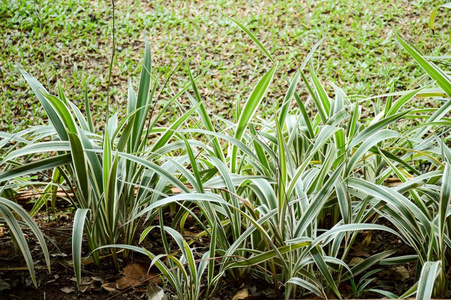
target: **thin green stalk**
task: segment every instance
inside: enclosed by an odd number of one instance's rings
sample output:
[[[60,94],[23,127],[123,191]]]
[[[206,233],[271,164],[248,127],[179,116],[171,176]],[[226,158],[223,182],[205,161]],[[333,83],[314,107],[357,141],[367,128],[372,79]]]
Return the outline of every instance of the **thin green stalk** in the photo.
[[[115,37],[115,4],[114,0],[111,0],[112,8],[112,48],[111,59],[109,65],[108,77],[107,86],[107,90],[106,109],[104,130],[106,127],[109,119],[110,107],[110,101],[109,97],[111,84],[112,73],[112,69],[114,61],[116,47],[115,42],[116,44]]]

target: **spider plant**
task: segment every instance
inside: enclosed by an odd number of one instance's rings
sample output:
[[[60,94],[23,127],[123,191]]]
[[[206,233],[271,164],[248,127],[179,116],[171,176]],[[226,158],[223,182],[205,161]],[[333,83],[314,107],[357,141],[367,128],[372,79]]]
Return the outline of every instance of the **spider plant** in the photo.
[[[165,195],[170,189],[168,183],[183,190],[188,190],[183,183],[160,166],[164,161],[163,155],[174,148],[170,142],[175,141],[180,137],[176,130],[199,108],[195,106],[184,113],[166,127],[161,127],[157,125],[166,111],[190,85],[182,88],[180,92],[172,97],[156,115],[155,111],[156,91],[161,88],[159,94],[166,91],[152,75],[150,46],[146,39],[142,70],[137,94],[129,80],[128,89],[127,110],[124,118],[119,120],[119,114],[112,115],[104,126],[103,134],[97,133],[91,119],[88,98],[85,99],[85,116],[78,107],[67,99],[60,87],[57,96],[50,95],[37,80],[20,68],[22,74],[45,109],[49,118],[49,124],[29,129],[11,138],[9,142],[26,143],[20,149],[11,151],[5,155],[2,162],[8,169],[0,175],[0,181],[6,181],[17,176],[23,176],[50,169],[53,170],[53,187],[57,184],[63,186],[64,190],[71,193],[74,197],[69,199],[77,209],[73,227],[73,252],[76,277],[80,279],[82,237],[85,232],[91,251],[103,245],[120,243],[131,244],[137,240],[137,230],[143,217],[134,218],[154,200],[155,195]],[[49,158],[20,164],[18,158],[33,156],[47,152]],[[107,255],[109,250],[93,252],[93,260],[98,265],[100,255]],[[110,252],[117,267],[117,255],[114,249]],[[49,186],[46,190],[55,191]],[[44,205],[42,200],[39,205]]]
[[[410,130],[410,147],[399,147],[397,154],[404,161],[411,161],[420,160],[428,162],[431,166],[429,172],[415,176],[409,175],[398,162],[387,162],[390,166],[386,173],[393,172],[403,182],[395,190],[410,199],[403,199],[398,195],[390,197],[393,202],[381,209],[381,214],[397,226],[403,236],[416,251],[418,256],[417,272],[418,283],[410,292],[417,292],[417,299],[424,299],[434,296],[445,296],[448,288],[447,269],[449,263],[446,258],[449,254],[450,240],[450,230],[449,209],[451,198],[451,169],[450,164],[451,152],[444,140],[449,134],[450,123],[447,115],[451,108],[449,98],[451,94],[451,79],[448,74],[428,59],[417,49],[411,44],[403,39],[400,35],[396,34],[396,39],[401,45],[416,61],[430,77],[435,81],[434,85],[426,87],[427,96],[439,97],[438,101],[444,101],[441,107],[432,109],[433,114],[428,116],[413,116],[423,121]],[[412,177],[409,181],[407,177]]]
[[[201,212],[199,224],[206,228],[203,234],[211,233],[213,228],[218,228],[215,245],[217,254],[222,259],[218,271],[211,281],[213,291],[225,273],[238,280],[258,276],[273,284],[278,293],[282,293],[284,286],[286,299],[299,292],[315,293],[322,298],[330,292],[341,298],[339,287],[341,282],[349,280],[391,255],[394,251],[384,251],[351,268],[344,262],[348,259],[348,254],[360,230],[385,230],[397,235],[398,233],[384,226],[372,223],[378,218],[373,218],[377,202],[359,198],[347,182],[352,177],[365,177],[358,182],[363,184],[373,179],[384,170],[381,154],[376,151],[377,147],[385,149],[402,140],[401,134],[388,128],[403,118],[409,112],[393,110],[389,114],[361,123],[360,115],[362,108],[359,103],[352,103],[339,87],[335,87],[336,95],[335,99],[330,98],[311,67],[312,84],[302,72],[313,52],[307,58],[300,71],[294,75],[280,108],[273,119],[253,121],[253,117],[268,89],[276,71],[277,65],[270,68],[257,84],[243,107],[237,107],[238,115],[236,123],[220,120],[212,120],[203,106],[195,81],[191,80],[193,96],[188,95],[193,105],[198,105],[203,128],[180,130],[185,135],[203,135],[195,144],[190,138],[173,168],[195,190],[197,194],[183,194],[161,199],[153,204],[161,205],[183,200],[183,207],[172,221],[172,227],[180,226],[183,231],[184,220],[188,214],[196,216],[191,208],[198,207]],[[319,113],[313,118],[309,117],[305,104],[296,92],[296,86],[302,76]],[[234,21],[267,53],[261,43],[242,25]],[[218,131],[211,125],[215,122],[222,122],[223,131]],[[152,204],[140,213],[145,214],[156,208]],[[291,102],[295,98],[298,108],[290,111]],[[324,279],[324,283],[317,279],[318,274]],[[227,151],[219,151],[218,144]]]

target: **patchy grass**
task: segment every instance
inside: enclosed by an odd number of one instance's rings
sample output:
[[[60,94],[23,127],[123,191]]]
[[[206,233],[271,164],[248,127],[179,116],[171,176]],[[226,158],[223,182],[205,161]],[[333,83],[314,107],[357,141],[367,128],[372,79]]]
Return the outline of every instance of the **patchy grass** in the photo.
[[[426,26],[430,13],[437,3],[429,1],[376,0],[310,1],[264,1],[256,3],[243,0],[233,1],[137,1],[116,1],[116,54],[113,71],[111,105],[122,110],[125,102],[127,78],[137,78],[143,46],[143,32],[147,32],[153,50],[154,74],[163,83],[181,59],[185,60],[180,69],[172,75],[169,86],[173,91],[187,82],[185,63],[188,62],[195,75],[211,64],[210,69],[198,85],[203,98],[212,112],[226,118],[231,118],[236,100],[244,102],[260,75],[266,71],[270,63],[251,41],[235,26],[221,14],[226,14],[238,20],[252,30],[279,61],[285,62],[279,69],[276,86],[267,96],[265,112],[271,113],[282,97],[285,87],[285,79],[299,67],[306,55],[319,39],[326,37],[314,60],[320,78],[334,81],[348,93],[370,95],[388,92],[391,87],[397,90],[415,85],[423,73],[395,42],[392,36],[393,30],[398,29],[424,53],[433,56],[444,54],[449,48],[451,37],[449,33],[449,16],[445,10],[438,13],[435,33]],[[0,54],[0,103],[0,130],[13,132],[31,124],[44,123],[43,112],[14,65],[20,64],[46,86],[52,93],[56,93],[58,79],[69,98],[83,108],[83,88],[86,83],[95,118],[102,119],[106,106],[108,67],[112,45],[111,4],[107,1],[74,0],[70,1],[21,0],[17,1],[2,1],[0,5],[0,35],[2,50]]]

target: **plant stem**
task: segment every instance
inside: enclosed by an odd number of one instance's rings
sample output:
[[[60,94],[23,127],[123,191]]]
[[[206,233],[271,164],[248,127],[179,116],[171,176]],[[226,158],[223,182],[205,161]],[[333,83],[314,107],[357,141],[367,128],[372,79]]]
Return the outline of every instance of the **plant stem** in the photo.
[[[110,101],[109,97],[111,85],[112,69],[115,53],[115,4],[114,0],[111,0],[112,6],[112,51],[111,58],[109,66],[108,80],[107,87],[106,111],[105,120],[105,127],[103,128],[106,128],[108,121],[109,117],[110,105]]]

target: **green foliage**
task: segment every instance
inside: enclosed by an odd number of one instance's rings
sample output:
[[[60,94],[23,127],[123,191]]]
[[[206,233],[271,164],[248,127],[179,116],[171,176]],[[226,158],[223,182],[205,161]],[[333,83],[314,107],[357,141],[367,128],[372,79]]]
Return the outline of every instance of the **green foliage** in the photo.
[[[69,101],[61,90],[58,97],[49,94],[36,79],[20,69],[49,116],[49,125],[35,127],[10,137],[8,143],[21,142],[26,145],[18,149],[7,152],[2,162],[6,167],[0,175],[0,181],[6,181],[17,177],[53,169],[53,181],[46,190],[56,193],[50,187],[58,184],[75,195],[72,202],[78,210],[74,224],[73,237],[73,250],[75,274],[79,283],[81,263],[81,242],[85,231],[89,246],[92,251],[103,245],[120,243],[131,244],[137,240],[137,230],[140,225],[140,219],[135,218],[136,215],[148,219],[153,216],[140,214],[154,200],[156,195],[165,195],[169,190],[167,182],[186,190],[182,182],[165,169],[153,162],[162,162],[162,156],[168,151],[175,151],[171,143],[180,136],[177,132],[180,126],[199,108],[198,104],[183,114],[168,127],[160,127],[156,125],[162,112],[147,124],[148,116],[154,109],[154,98],[158,85],[157,80],[152,80],[151,68],[150,45],[146,42],[143,66],[137,95],[129,83],[127,114],[123,120],[119,121],[117,114],[113,115],[105,126],[103,136],[92,131],[93,127],[73,103]],[[36,156],[46,152],[50,157],[40,161],[20,163],[17,158]],[[42,206],[47,205],[48,197],[41,197],[32,210],[37,212]],[[171,105],[191,84],[187,84],[185,88],[168,102],[167,106]],[[93,252],[93,260],[99,265],[99,252]],[[160,135],[156,141],[148,139],[151,135]],[[118,260],[114,249],[111,253],[116,264]]]
[[[398,35],[396,39],[434,81],[416,89],[370,97],[350,97],[336,84],[325,85],[314,61],[314,52],[320,43],[316,44],[287,84],[281,105],[269,118],[259,115],[281,63],[256,37],[251,29],[234,19],[228,18],[245,32],[272,64],[271,68],[258,70],[261,75],[243,105],[237,100],[235,121],[225,120],[209,112],[189,65],[186,69],[189,79],[175,96],[159,83],[153,70],[149,42],[145,41],[144,59],[137,94],[129,80],[126,115],[121,121],[116,113],[104,124],[103,133],[95,132],[87,99],[85,117],[59,88],[58,97],[50,95],[36,79],[20,70],[47,113],[50,124],[23,130],[14,135],[2,133],[2,147],[13,146],[2,158],[3,171],[0,175],[0,182],[14,182],[14,178],[52,169],[52,180],[45,189],[55,194],[58,185],[73,193],[76,211],[73,232],[74,271],[78,282],[81,276],[82,241],[85,234],[96,264],[101,254],[110,253],[118,267],[117,249],[136,251],[147,256],[160,271],[181,299],[207,298],[218,290],[225,275],[232,281],[241,282],[245,279],[259,278],[271,284],[278,295],[286,298],[314,295],[324,298],[332,294],[341,299],[347,297],[341,288],[345,284],[351,284],[353,296],[358,297],[370,291],[394,298],[393,292],[374,285],[380,266],[416,262],[418,277],[401,298],[417,294],[417,299],[426,299],[434,295],[445,296],[448,283],[446,272],[450,264],[446,259],[450,252],[451,151],[448,147],[451,82],[447,73]],[[416,254],[405,256],[389,248],[351,265],[351,251],[361,239],[361,231],[385,231],[411,247]],[[183,94],[192,105],[168,124],[160,126],[163,117]],[[149,231],[160,230],[164,253],[157,253],[148,247]],[[188,216],[198,229],[196,238],[188,242],[183,236]],[[10,212],[2,209],[2,216],[18,236],[20,230]],[[196,248],[197,238],[210,239],[209,247],[199,255]],[[53,200],[53,196],[41,198],[34,207],[34,212]],[[156,103],[162,93],[170,98],[156,113]],[[429,108],[417,105],[417,99],[432,99],[434,105]],[[31,158],[46,153],[48,158],[36,161]],[[164,216],[170,211],[170,226]],[[395,228],[380,224],[389,221]],[[22,250],[29,264],[29,254]],[[190,128],[182,127],[189,120]]]
[[[43,234],[33,220],[21,206],[14,202],[0,196],[0,223],[6,223],[11,235],[22,253],[31,276],[34,285],[37,289],[38,284],[36,279],[34,265],[32,256],[23,232],[21,228],[24,225],[30,229],[36,237],[43,252],[48,271],[51,272],[49,252],[47,248]],[[19,222],[20,219],[23,222]]]
[[[172,221],[173,228],[179,225],[183,231],[184,215],[189,214],[203,219],[198,223],[207,228],[198,236],[210,235],[215,241],[214,247],[221,258],[221,264],[209,266],[208,273],[214,273],[205,290],[215,292],[223,275],[227,274],[238,281],[254,276],[272,283],[278,293],[284,292],[285,297],[313,293],[322,298],[331,292],[341,299],[339,287],[343,282],[352,281],[355,296],[370,291],[393,297],[393,293],[371,286],[374,266],[416,261],[419,268],[425,270],[419,278],[419,283],[405,293],[411,295],[418,290],[419,296],[429,294],[438,269],[428,271],[431,259],[443,258],[448,246],[443,243],[448,235],[447,215],[433,212],[438,208],[443,212],[447,202],[434,203],[433,199],[446,199],[448,166],[448,148],[440,139],[446,137],[446,131],[433,130],[449,122],[445,117],[450,105],[428,110],[429,115],[419,114],[423,109],[408,108],[415,96],[428,97],[421,89],[387,96],[399,98],[384,107],[379,100],[369,107],[361,104],[372,102],[374,98],[351,101],[340,87],[334,86],[335,98],[331,98],[311,67],[312,84],[305,74],[301,74],[319,114],[309,117],[305,109],[306,105],[294,88],[300,75],[295,75],[286,96],[278,118],[255,120],[252,116],[268,86],[273,67],[257,84],[243,108],[237,107],[240,116],[236,124],[221,120],[225,125],[222,131],[211,130],[210,124],[215,123],[203,109],[201,115],[205,128],[181,130],[184,135],[203,134],[196,144],[185,142],[184,151],[178,155],[178,160],[187,166],[178,165],[178,177],[192,186],[196,193],[181,190],[181,194],[159,200],[145,209],[141,214],[150,213],[154,208],[176,202],[185,213],[178,213]],[[176,270],[181,282],[190,282],[187,287],[171,277],[171,284],[182,297],[198,297],[197,291],[198,277],[189,254],[184,252],[187,248],[175,231],[166,228],[160,232],[165,242],[165,231],[170,231],[173,238],[179,239],[177,250],[170,250],[166,244],[167,258],[164,265],[160,261],[162,257],[141,248],[133,248],[159,262],[160,271]],[[396,252],[389,250],[375,254],[353,266],[348,266],[350,251],[362,230],[383,230],[397,236],[417,252],[413,257],[393,256]],[[385,218],[396,226],[397,231],[375,223],[380,218]],[[383,185],[387,178],[396,178],[402,183],[394,188]],[[420,168],[424,160],[434,166],[426,173]],[[356,285],[354,278],[366,271],[370,271]],[[200,103],[200,96],[194,84],[195,104]],[[181,251],[180,259],[173,257],[171,251]],[[216,146],[218,142],[225,151],[218,155]],[[362,112],[373,117],[361,118]],[[206,257],[212,257],[211,252],[205,252]],[[195,213],[194,208],[200,209],[200,214]]]

